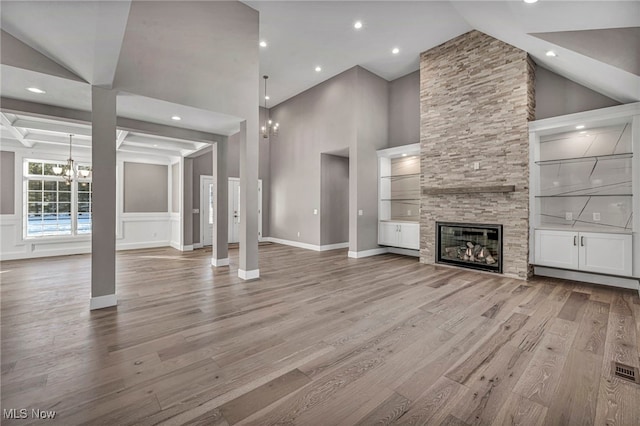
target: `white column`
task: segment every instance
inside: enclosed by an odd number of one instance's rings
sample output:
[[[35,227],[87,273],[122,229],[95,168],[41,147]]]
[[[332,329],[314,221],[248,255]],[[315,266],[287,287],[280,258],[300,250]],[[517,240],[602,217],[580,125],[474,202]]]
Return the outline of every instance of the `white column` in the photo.
[[[116,288],[116,267],[115,250],[116,228],[116,91],[96,87],[92,87],[92,209],[91,295],[90,309],[98,309],[117,305]]]

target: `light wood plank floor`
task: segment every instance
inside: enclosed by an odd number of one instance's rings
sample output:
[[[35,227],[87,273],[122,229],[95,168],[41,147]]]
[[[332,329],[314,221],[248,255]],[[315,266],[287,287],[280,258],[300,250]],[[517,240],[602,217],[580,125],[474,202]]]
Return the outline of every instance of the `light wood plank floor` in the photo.
[[[640,301],[635,292],[542,278],[526,282],[479,273],[419,264],[415,259],[390,254],[361,259],[348,259],[344,250],[318,253],[274,244],[260,247],[261,280],[246,283],[238,279],[236,267],[212,269],[208,249],[184,254],[168,248],[118,253],[118,307],[92,312],[88,311],[90,259],[85,255],[1,263],[2,373],[2,408],[55,410],[54,424],[151,425],[155,424],[258,425],[283,424],[320,425],[425,424],[436,425],[516,424],[525,425],[640,425],[640,386],[612,377],[611,360],[639,367]],[[2,424],[43,424],[42,420],[2,420]],[[232,264],[237,264],[237,249],[230,251]]]

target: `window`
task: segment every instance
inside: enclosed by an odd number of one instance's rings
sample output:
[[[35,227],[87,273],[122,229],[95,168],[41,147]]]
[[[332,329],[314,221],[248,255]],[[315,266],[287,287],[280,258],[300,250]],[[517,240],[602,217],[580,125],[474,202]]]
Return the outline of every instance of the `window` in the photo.
[[[28,160],[25,167],[26,203],[26,216],[25,233],[27,237],[74,235],[89,234],[91,230],[91,210],[92,186],[90,178],[76,178],[70,183],[65,182],[64,178],[54,173],[54,167],[63,167],[64,164],[39,160]],[[80,165],[78,169],[91,170],[88,165]]]

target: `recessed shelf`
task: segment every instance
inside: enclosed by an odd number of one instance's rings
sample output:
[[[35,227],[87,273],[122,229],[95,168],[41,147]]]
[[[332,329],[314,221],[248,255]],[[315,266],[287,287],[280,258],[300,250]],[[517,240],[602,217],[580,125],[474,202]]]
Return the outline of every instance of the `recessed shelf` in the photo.
[[[596,156],[578,157],[569,158],[563,159],[557,159],[536,161],[535,164],[540,165],[546,165],[575,163],[592,161],[597,160],[629,159],[633,157],[633,153],[623,153],[621,154],[613,154]]]

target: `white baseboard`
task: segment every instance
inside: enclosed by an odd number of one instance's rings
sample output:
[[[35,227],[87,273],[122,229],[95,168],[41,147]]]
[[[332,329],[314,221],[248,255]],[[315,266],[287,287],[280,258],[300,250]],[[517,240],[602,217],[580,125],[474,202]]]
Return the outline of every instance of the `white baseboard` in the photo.
[[[177,250],[181,250],[181,247],[179,242],[174,241],[170,241],[169,245],[173,248]]]
[[[142,249],[147,248],[151,248],[166,247],[170,245],[169,241],[150,241],[146,242],[124,243],[116,243],[116,251]]]
[[[238,269],[238,277],[244,280],[247,280],[256,279],[260,277],[259,269],[246,271],[247,270]]]
[[[320,251],[320,246],[301,242],[288,240],[272,237],[267,237],[263,240],[267,241],[280,244],[287,245],[300,248],[317,251]]]
[[[296,241],[288,240],[272,237],[264,237],[261,241],[265,241],[306,249],[316,251],[326,251],[338,249],[348,248],[349,244],[348,242],[339,243],[327,245],[317,245]]]
[[[380,254],[384,254],[389,252],[388,248],[376,248],[378,249],[373,249],[361,251],[357,252],[351,251],[348,252],[348,257],[351,258],[360,258],[378,255]]]
[[[536,275],[579,281],[597,284],[613,286],[636,290],[640,292],[640,282],[638,278],[629,277],[631,278],[610,276],[574,271],[538,266],[534,266],[534,275]]]
[[[192,251],[194,250],[194,246],[192,245],[181,245],[179,248],[180,251]]]
[[[90,298],[90,310],[95,310],[118,305],[117,304],[117,298],[116,294],[111,294],[102,296],[94,297]]]
[[[342,243],[338,243],[327,245],[323,245],[319,246],[319,251],[326,251],[340,249],[348,248],[349,246],[349,242],[344,242]]]
[[[199,249],[204,247],[203,243],[194,243],[193,245],[193,249]]]
[[[212,258],[211,261],[211,265],[215,267],[229,266],[229,258],[219,259]]]

